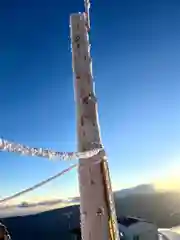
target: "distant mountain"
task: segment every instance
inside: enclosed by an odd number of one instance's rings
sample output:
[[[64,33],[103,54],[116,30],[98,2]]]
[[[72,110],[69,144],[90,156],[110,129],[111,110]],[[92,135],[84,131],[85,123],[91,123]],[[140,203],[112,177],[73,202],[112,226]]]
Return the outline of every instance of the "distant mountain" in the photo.
[[[17,205],[0,206],[0,217],[21,216],[30,215],[50,210],[57,209],[67,206],[80,204],[79,203],[79,197],[73,197],[75,198],[70,198],[66,200],[62,199],[56,199],[48,200],[40,202],[33,203],[27,202],[22,202],[21,204]],[[156,193],[155,189],[154,189],[153,185],[147,184],[143,184],[145,185],[139,185],[135,187],[114,192],[115,198],[115,199],[119,199],[134,195],[149,194]]]
[[[151,184],[141,184],[143,185],[139,185],[131,188],[124,189],[117,191],[114,192],[115,199],[116,198],[122,198],[126,197],[130,195],[143,194],[151,194],[156,193],[156,191],[153,185]],[[74,201],[75,202],[79,201],[79,197],[72,198],[72,202]]]
[[[153,185],[149,184],[141,184],[143,185],[139,185],[135,187],[121,190],[119,191],[117,191],[114,193],[116,198],[122,198],[126,197],[130,195],[141,194],[152,194],[156,192],[156,191]]]
[[[47,240],[51,239],[56,240],[60,239],[67,240],[72,240],[69,230],[76,227],[80,227],[80,219],[79,206],[72,206],[64,208],[57,209],[33,215],[18,217],[5,218],[1,219],[5,224],[8,228],[11,234],[13,240]],[[133,191],[125,197],[115,198],[116,208],[117,213],[118,217],[123,216],[127,216],[129,215],[139,217],[155,223],[158,227],[163,228],[169,228],[180,224],[180,215],[174,213],[178,213],[180,209],[180,193],[173,192],[169,192],[163,193],[155,192],[149,195],[150,191],[146,191],[146,194],[139,190],[147,189],[148,188],[138,187],[140,194],[137,194]],[[68,214],[71,217],[68,220]]]

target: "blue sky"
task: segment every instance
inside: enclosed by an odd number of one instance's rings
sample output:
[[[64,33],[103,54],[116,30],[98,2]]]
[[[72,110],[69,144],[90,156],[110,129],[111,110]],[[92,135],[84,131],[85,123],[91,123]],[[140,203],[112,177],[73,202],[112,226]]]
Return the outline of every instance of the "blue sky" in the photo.
[[[114,189],[118,189],[145,182],[154,181],[158,178],[167,174],[169,167],[171,175],[180,165],[180,93],[180,70],[179,66],[180,58],[180,31],[179,27],[180,17],[180,1],[154,0],[149,1],[139,0],[110,0],[92,1],[92,26],[91,35],[93,67],[99,104],[99,111],[102,139],[107,151]],[[1,110],[0,127],[0,134],[5,138],[32,146],[43,147],[49,147],[57,150],[68,151],[76,150],[75,110],[71,62],[69,25],[69,14],[76,12],[83,11],[83,0],[69,0],[62,3],[56,0],[14,1],[9,0],[0,2],[0,77],[1,81],[0,94],[0,106]],[[10,153],[0,153],[1,167],[2,171],[0,175],[1,188],[0,197],[6,196],[36,183],[68,166],[68,163],[53,162],[43,159],[18,156]],[[77,195],[78,188],[76,170],[71,172],[38,191],[27,195],[23,199],[51,198]]]

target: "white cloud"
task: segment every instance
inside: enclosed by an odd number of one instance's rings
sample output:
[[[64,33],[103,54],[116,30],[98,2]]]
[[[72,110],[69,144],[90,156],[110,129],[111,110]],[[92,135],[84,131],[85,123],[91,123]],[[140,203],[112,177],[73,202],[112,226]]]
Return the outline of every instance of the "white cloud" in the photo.
[[[10,205],[1,205],[0,208],[0,216],[1,218],[15,216],[22,216],[35,214],[46,211],[64,207],[76,204],[80,203],[79,202],[77,198],[73,198],[65,200],[59,199],[51,200],[47,201],[43,201],[35,203],[27,203],[26,201],[26,204]]]

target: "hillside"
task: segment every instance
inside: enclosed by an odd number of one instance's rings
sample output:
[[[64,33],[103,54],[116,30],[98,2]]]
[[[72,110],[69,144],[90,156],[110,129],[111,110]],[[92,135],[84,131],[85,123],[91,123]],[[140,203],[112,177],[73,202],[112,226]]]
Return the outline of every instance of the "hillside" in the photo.
[[[71,240],[70,234],[68,232],[68,228],[73,228],[79,225],[79,206],[73,206],[71,207],[67,207],[62,209],[58,209],[34,215],[22,217],[18,217],[6,218],[2,220],[8,227],[13,236],[13,240],[29,240],[36,239],[41,240],[51,239],[55,240],[64,239]],[[180,214],[178,214],[178,209],[180,210],[180,193],[153,193],[139,194],[131,194],[125,197],[121,198],[116,197],[116,207],[118,216],[125,215],[132,215],[145,218],[146,219],[154,222],[160,227],[171,227],[180,224]],[[68,212],[72,212],[71,221],[68,222],[67,218],[64,214]]]

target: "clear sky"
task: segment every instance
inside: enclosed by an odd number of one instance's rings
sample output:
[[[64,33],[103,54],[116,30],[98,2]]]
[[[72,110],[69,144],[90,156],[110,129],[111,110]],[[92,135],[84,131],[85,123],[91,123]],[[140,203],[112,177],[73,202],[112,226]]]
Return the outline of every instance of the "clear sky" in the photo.
[[[146,182],[152,181],[167,174],[168,167],[172,176],[180,166],[180,73],[180,4],[179,0],[117,0],[92,1],[92,26],[91,37],[94,75],[96,84],[96,91],[99,102],[99,110],[102,138],[104,144],[107,150],[114,189],[118,189]],[[0,127],[0,135],[7,139],[37,147],[47,147],[62,151],[76,151],[75,110],[71,62],[69,26],[69,13],[83,11],[83,0],[72,0],[62,1],[56,0],[6,1],[0,1],[0,82],[0,106],[1,110]],[[53,162],[43,159],[18,156],[10,153],[0,153],[1,167],[0,181],[1,185],[0,197],[4,197],[32,185],[70,165],[69,163]],[[27,195],[23,199],[51,198],[73,196],[77,194],[78,188],[76,170],[71,172],[38,191]]]

